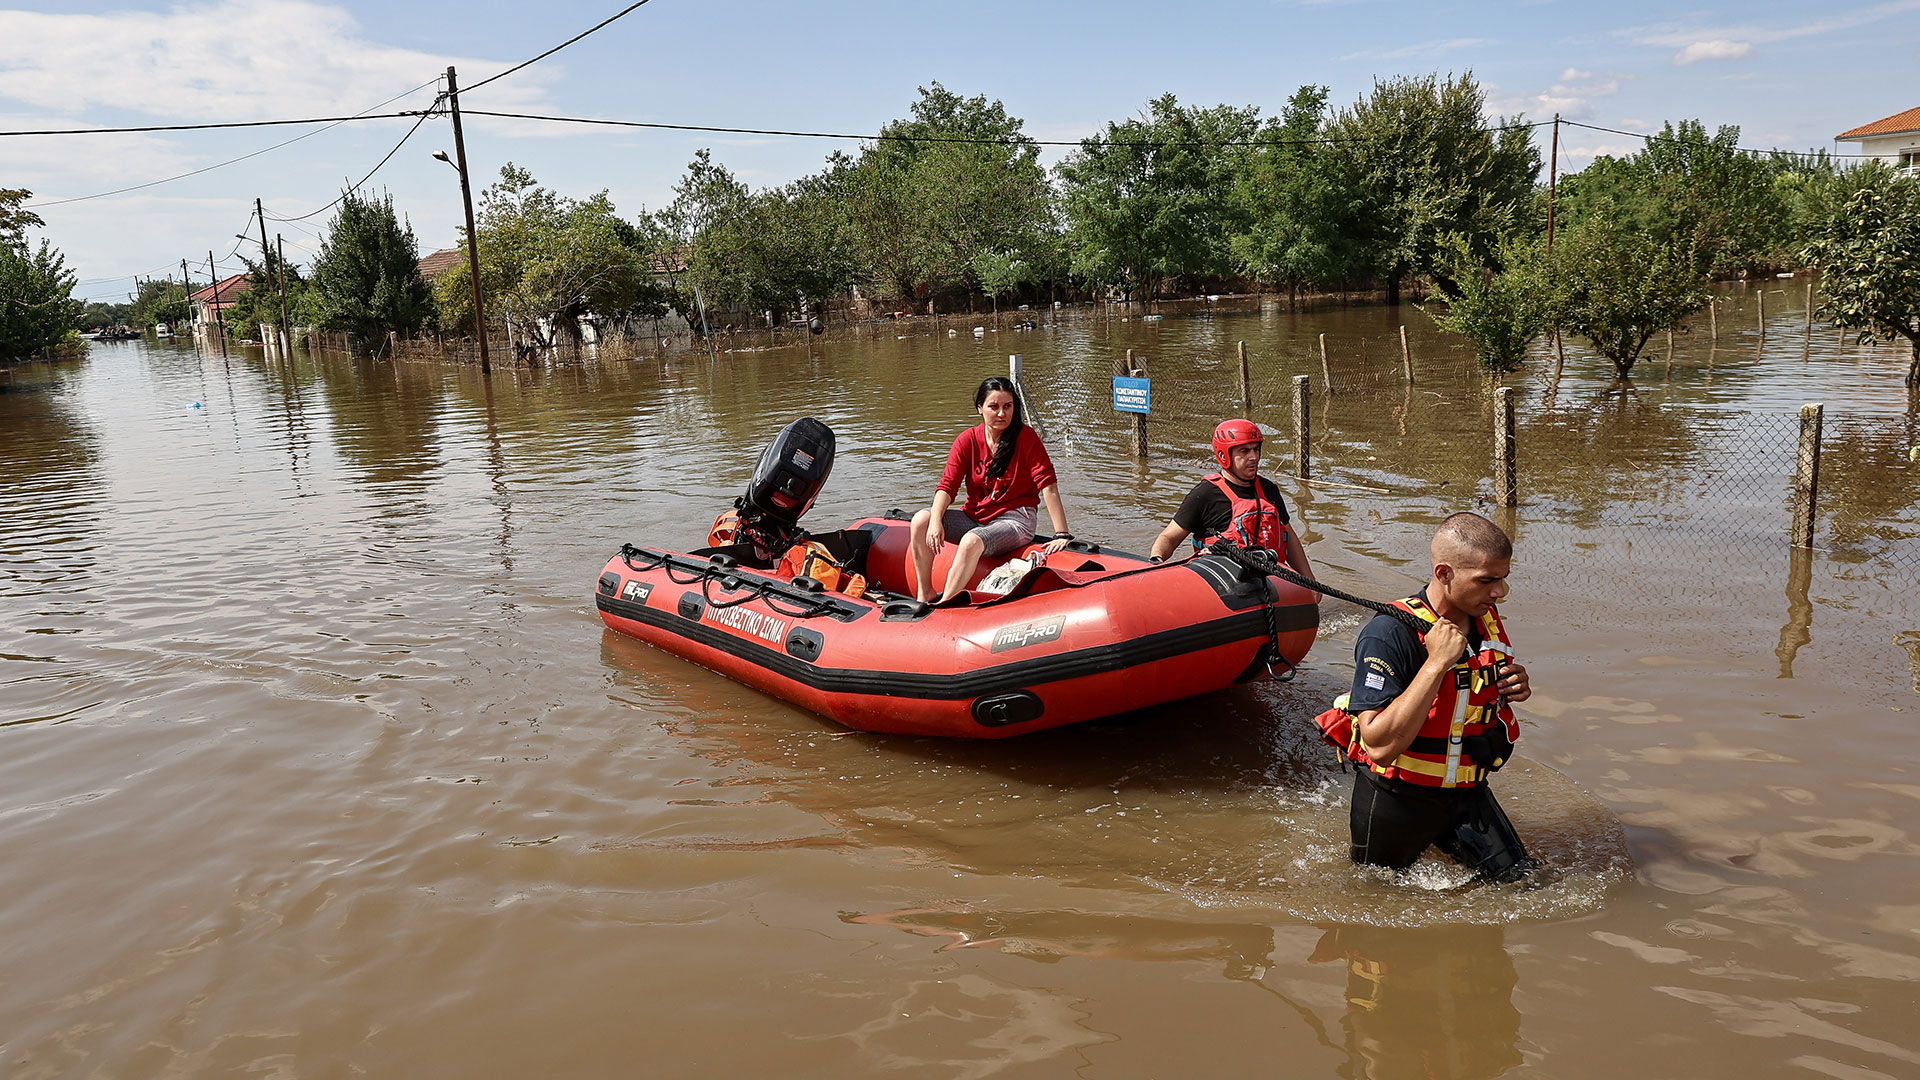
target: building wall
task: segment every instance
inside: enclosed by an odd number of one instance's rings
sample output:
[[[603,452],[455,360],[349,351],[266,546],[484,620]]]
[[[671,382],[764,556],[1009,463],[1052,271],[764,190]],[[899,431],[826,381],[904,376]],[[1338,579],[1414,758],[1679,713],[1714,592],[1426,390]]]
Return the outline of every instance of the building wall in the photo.
[[[1912,172],[1920,171],[1920,132],[1908,132],[1898,134],[1868,137],[1858,140],[1861,153],[1877,156],[1889,164]]]

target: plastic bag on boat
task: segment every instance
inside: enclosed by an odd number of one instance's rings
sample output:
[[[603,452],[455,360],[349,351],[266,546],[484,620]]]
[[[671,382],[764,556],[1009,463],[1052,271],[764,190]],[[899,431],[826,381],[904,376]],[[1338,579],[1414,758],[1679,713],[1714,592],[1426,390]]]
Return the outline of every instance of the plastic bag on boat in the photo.
[[[1009,592],[1034,569],[1040,564],[1041,560],[1037,557],[1032,559],[1018,558],[1010,559],[995,569],[978,585],[971,591],[980,594],[1000,596]]]

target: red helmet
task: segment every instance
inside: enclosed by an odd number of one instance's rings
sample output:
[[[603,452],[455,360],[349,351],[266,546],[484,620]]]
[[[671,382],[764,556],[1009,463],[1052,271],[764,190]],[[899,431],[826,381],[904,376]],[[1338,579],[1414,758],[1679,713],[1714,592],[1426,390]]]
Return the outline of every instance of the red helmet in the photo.
[[[1233,448],[1246,445],[1259,445],[1263,443],[1263,434],[1256,423],[1243,419],[1230,419],[1219,424],[1214,431],[1212,441],[1215,457],[1223,469],[1231,469],[1231,455]]]

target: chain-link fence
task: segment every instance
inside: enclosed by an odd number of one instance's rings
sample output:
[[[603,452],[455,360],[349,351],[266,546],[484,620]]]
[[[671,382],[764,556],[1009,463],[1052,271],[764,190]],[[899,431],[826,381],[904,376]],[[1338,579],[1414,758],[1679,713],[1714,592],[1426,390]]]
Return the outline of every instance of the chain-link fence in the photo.
[[[1496,385],[1456,357],[1420,359],[1403,352],[1396,333],[1328,339],[1324,360],[1317,334],[1256,358],[1243,385],[1236,344],[1189,332],[1178,349],[1133,359],[1153,380],[1146,437],[1150,456],[1204,463],[1211,429],[1222,417],[1248,415],[1269,431],[1264,470],[1273,475],[1299,475],[1297,444],[1304,438],[1309,488],[1327,513],[1382,522],[1473,509],[1501,520],[1524,539],[1530,566],[1600,587],[1650,562],[1689,568],[1690,578],[1661,584],[1662,593],[1734,590],[1776,576],[1792,550],[1793,498],[1802,423],[1798,412],[1689,406],[1626,390],[1574,400],[1536,387],[1521,387],[1515,425],[1517,506],[1501,508],[1492,480]],[[1866,577],[1902,589],[1920,580],[1920,416],[1827,412],[1823,421],[1811,556],[1837,573]],[[1102,455],[1134,453],[1134,419],[1113,409],[1109,379],[1125,361],[1125,349],[1100,350],[1095,343],[1082,363],[1028,367],[1027,378],[1047,420],[1071,439],[1089,440]],[[1296,418],[1296,379],[1307,377],[1306,423]]]

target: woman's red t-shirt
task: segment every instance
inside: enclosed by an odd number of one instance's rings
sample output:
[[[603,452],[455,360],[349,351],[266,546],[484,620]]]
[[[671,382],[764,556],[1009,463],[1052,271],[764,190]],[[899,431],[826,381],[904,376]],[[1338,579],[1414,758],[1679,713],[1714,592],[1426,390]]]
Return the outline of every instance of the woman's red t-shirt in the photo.
[[[992,456],[987,447],[983,423],[963,431],[954,442],[938,487],[951,497],[956,495],[963,477],[967,486],[967,499],[961,508],[969,518],[984,524],[1014,508],[1038,506],[1040,490],[1058,483],[1045,446],[1029,426],[1021,426],[1008,468],[999,478],[990,480],[986,475]]]

